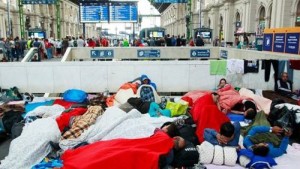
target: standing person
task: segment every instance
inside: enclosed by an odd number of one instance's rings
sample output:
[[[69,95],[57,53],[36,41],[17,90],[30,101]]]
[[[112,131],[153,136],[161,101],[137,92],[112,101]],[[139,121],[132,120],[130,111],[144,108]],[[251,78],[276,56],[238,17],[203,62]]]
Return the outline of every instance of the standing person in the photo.
[[[169,34],[168,33],[165,37],[166,46],[172,46],[172,41]]]
[[[8,61],[12,61],[13,60],[11,50],[11,45],[10,38],[7,38],[4,45],[6,53],[6,56]]]
[[[45,38],[45,46],[47,54],[47,58],[50,59],[53,57],[52,50],[52,45],[47,38],[46,40]]]
[[[213,46],[219,46],[219,40],[218,36],[216,37],[215,38],[213,42]]]
[[[176,46],[182,46],[182,44],[181,39],[179,34],[176,40]]]
[[[4,38],[0,38],[0,56],[2,53],[3,57],[2,59],[1,57],[2,61],[5,57],[4,52],[5,54],[5,45]]]
[[[204,42],[202,37],[199,35],[197,35],[196,42],[196,46],[204,46]]]
[[[127,39],[125,38],[124,37],[123,43],[123,47],[129,47],[129,43]]]
[[[176,38],[173,34],[171,40],[172,46],[176,46]]]
[[[61,47],[62,49],[62,42],[58,39],[56,42],[55,46],[56,48],[56,55],[57,57],[61,57],[62,51]]]
[[[69,45],[69,41],[67,36],[66,38],[62,39],[62,54],[63,56],[66,51]]]
[[[38,61],[41,61],[42,57],[42,52],[41,54],[42,50],[41,52],[42,46],[41,42],[39,42],[38,38],[35,38],[35,41],[33,43],[33,47],[36,47],[38,51],[37,54],[38,52]]]
[[[85,43],[82,36],[81,35],[77,41],[77,46],[80,47],[84,47],[85,45]]]
[[[195,46],[195,44],[193,38],[191,38],[189,42],[189,46]]]

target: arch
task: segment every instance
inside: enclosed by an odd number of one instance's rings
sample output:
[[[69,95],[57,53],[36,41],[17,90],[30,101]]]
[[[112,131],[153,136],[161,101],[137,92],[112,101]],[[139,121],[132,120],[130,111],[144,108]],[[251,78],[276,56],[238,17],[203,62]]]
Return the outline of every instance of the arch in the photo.
[[[296,15],[295,26],[299,27],[300,25],[300,2],[299,0],[297,6],[296,11]]]
[[[272,2],[269,7],[268,16],[267,17],[269,18],[268,27],[269,29],[271,27],[272,19],[272,9],[273,11],[272,6]]]
[[[240,22],[241,20],[241,16],[239,12],[236,12],[235,19],[236,17],[235,21],[237,22]]]
[[[259,11],[259,21],[264,21],[266,16],[266,11],[264,6],[262,6]]]
[[[209,17],[208,22],[208,28],[211,28],[211,19]]]

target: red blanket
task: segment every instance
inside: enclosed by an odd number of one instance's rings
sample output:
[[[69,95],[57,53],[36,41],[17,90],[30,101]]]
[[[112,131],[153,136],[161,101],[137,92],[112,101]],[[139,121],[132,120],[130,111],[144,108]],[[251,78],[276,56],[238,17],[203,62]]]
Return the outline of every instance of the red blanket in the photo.
[[[191,110],[191,112],[193,119],[197,126],[196,129],[196,134],[200,143],[204,142],[204,136],[203,136],[205,128],[209,128],[214,129],[219,132],[221,124],[225,122],[230,121],[228,117],[223,113],[219,110],[217,106],[213,101],[211,94],[207,94],[202,97],[199,98],[195,103]]]
[[[153,136],[145,138],[137,139],[118,139],[107,141],[101,141],[85,146],[79,148],[74,150],[68,150],[62,155],[63,165],[63,169],[97,169],[101,168],[106,169],[158,169],[159,167],[158,161],[160,155],[164,155],[168,154],[173,147],[173,139],[169,137],[166,133],[162,132],[156,132]]]
[[[65,127],[69,126],[70,122],[70,120],[72,117],[84,114],[87,110],[87,108],[78,108],[74,109],[69,111],[70,112],[65,112],[58,117],[57,116],[56,121],[58,125],[61,132],[63,131]]]

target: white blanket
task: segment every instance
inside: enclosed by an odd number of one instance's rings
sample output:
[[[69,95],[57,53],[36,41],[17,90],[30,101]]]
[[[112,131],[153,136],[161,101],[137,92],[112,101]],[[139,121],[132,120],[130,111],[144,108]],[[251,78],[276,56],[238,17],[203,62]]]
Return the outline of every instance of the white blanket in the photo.
[[[55,104],[56,105],[48,106],[40,106],[29,112],[25,115],[25,117],[32,116],[36,116],[44,118],[51,117],[54,119],[59,116],[61,115],[61,113],[66,109],[63,106]]]
[[[30,169],[36,164],[40,163],[41,160],[51,151],[51,147],[49,141],[58,142],[61,133],[59,129],[55,120],[51,118],[46,118],[44,119],[40,119],[36,120],[31,123],[25,125],[21,135],[12,141],[10,147],[8,156],[3,160],[1,162],[0,169]]]
[[[142,115],[138,110],[134,109],[127,113],[126,113],[117,107],[109,107],[102,116],[98,117],[95,124],[91,126],[79,137],[75,139],[60,140],[59,145],[64,150],[69,149],[73,147],[82,142],[86,142],[91,143],[101,140],[106,140],[118,138],[138,138],[150,136],[153,134],[155,128],[160,127],[160,125],[167,121],[172,121],[175,119],[163,117],[157,118],[152,118],[148,115]]]

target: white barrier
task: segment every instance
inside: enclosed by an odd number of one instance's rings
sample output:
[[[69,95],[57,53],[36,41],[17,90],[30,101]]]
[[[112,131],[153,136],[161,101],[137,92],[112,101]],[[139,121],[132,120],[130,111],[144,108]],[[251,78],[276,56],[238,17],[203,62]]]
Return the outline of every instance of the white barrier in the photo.
[[[158,92],[184,92],[199,89],[212,89],[218,84],[219,80],[223,76],[210,75],[210,70],[209,61],[133,61],[114,61],[88,62],[40,62],[18,63],[0,63],[0,87],[5,88],[15,86],[19,87],[22,92],[43,93],[61,93],[70,88],[76,88],[84,90],[88,92],[99,92],[103,91],[107,88],[112,92],[116,92],[119,86],[125,82],[130,81],[143,74],[147,74],[151,80],[157,84]],[[257,74],[246,74],[242,76],[232,76],[228,77],[228,81],[233,84],[250,88],[265,89],[274,89],[274,83],[271,70],[271,77],[269,82],[264,82],[264,71],[261,71]],[[294,71],[294,88],[300,88],[300,71]]]

